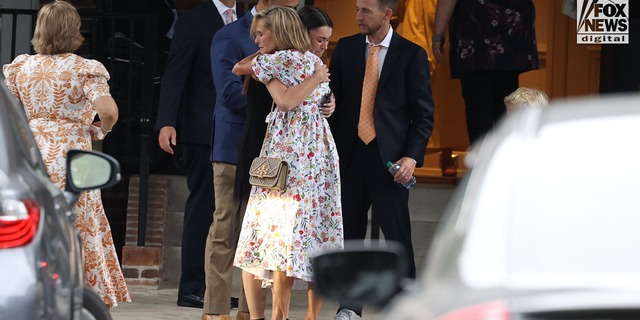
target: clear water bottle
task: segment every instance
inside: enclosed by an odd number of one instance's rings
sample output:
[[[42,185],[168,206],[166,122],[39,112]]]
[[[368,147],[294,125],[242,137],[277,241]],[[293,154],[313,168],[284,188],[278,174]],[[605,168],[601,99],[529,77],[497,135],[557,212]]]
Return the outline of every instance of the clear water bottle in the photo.
[[[387,166],[389,171],[392,176],[395,176],[396,172],[400,169],[400,165],[396,163],[392,163],[391,161],[387,162]],[[409,182],[402,184],[405,188],[410,190],[413,189],[416,183],[416,179],[412,176]]]

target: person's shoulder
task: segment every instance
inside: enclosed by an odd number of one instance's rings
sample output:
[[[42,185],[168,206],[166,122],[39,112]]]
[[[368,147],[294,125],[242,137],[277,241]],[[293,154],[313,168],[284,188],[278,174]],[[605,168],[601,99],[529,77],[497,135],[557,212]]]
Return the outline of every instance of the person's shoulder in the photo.
[[[201,22],[206,20],[207,2],[199,5],[179,16],[178,20],[175,22],[184,25],[190,25]],[[207,1],[210,2],[212,1]]]
[[[183,17],[187,18],[202,14],[211,9],[210,7],[215,7],[211,1],[206,1],[201,4],[186,12],[179,17]]]
[[[237,37],[233,36],[238,32],[234,28],[233,23],[224,26],[216,32],[213,38],[214,41],[219,41],[224,39],[227,40],[235,39]]]
[[[210,0],[188,11],[180,16],[175,23],[173,40],[180,39],[191,39],[208,38],[209,41],[213,39],[214,32],[219,31],[220,28],[212,29],[208,26],[212,25],[210,20],[222,19],[216,12],[217,18],[211,14],[212,9],[207,7],[209,2],[215,9],[215,7]]]
[[[306,51],[304,54],[304,56],[306,59],[312,61],[310,62],[314,64],[317,62],[322,62],[322,60],[316,55],[310,51]]]
[[[80,68],[80,74],[86,75],[110,77],[106,67],[102,63],[97,60],[84,58],[78,55],[72,54],[69,58],[76,61],[75,62]]]
[[[25,63],[26,61],[35,56],[34,56],[27,54],[20,54],[22,55],[18,55],[11,63],[11,65],[21,65]]]
[[[402,47],[403,50],[407,50],[413,52],[418,52],[423,51],[427,52],[422,47],[415,43],[405,38],[399,34],[395,32],[394,33],[392,39],[392,45],[395,39],[398,45]]]
[[[239,22],[241,20],[237,20],[233,22],[224,26],[218,30],[213,38],[221,38],[226,37],[226,38],[230,37],[233,39],[239,40],[243,38],[251,39],[247,37],[242,37],[243,34],[246,34],[246,29],[243,24]]]
[[[9,64],[4,65],[3,70],[3,71],[5,78],[11,78],[11,76],[18,72],[18,71],[30,58],[35,57],[28,54],[22,54],[18,56]]]
[[[295,49],[287,49],[285,50],[281,50],[277,51],[270,55],[279,59],[288,58],[302,58],[305,54]]]
[[[353,35],[344,37],[339,39],[339,43],[341,42],[346,44],[349,43],[349,44],[353,43],[364,42],[366,38],[365,39],[365,35],[359,33]]]
[[[394,35],[391,41],[391,46],[396,46],[399,50],[401,55],[411,60],[414,59],[421,59],[427,57],[427,53],[425,49],[417,44],[405,38],[394,32]]]
[[[296,50],[292,49],[288,49],[286,50],[281,50],[268,54],[261,54],[257,56],[254,60],[261,65],[266,66],[270,66],[275,68],[279,68],[283,65],[290,63],[289,61],[299,59],[303,59],[303,54]]]
[[[81,56],[71,53],[68,57],[69,59],[74,61],[79,64],[80,64],[85,67],[102,66],[103,66],[102,63],[97,60],[93,59],[85,58]]]

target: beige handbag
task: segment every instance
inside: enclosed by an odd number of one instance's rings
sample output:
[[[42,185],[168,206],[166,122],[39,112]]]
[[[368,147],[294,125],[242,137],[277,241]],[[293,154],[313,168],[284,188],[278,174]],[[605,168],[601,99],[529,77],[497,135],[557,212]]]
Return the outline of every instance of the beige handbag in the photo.
[[[286,188],[287,176],[289,168],[289,163],[282,158],[268,157],[262,156],[266,143],[267,135],[265,134],[260,156],[255,158],[252,162],[249,172],[250,177],[249,181],[251,185],[268,189],[283,190]],[[286,146],[290,142],[291,133],[289,133],[289,137],[287,141],[283,146],[283,153]],[[272,105],[272,112],[274,111],[275,101]],[[272,120],[267,128],[268,133],[271,125]]]
[[[250,169],[250,176],[249,181],[251,185],[267,189],[284,190],[286,186],[288,167],[289,167],[287,162],[281,158],[265,157],[260,156],[255,158],[252,162]]]

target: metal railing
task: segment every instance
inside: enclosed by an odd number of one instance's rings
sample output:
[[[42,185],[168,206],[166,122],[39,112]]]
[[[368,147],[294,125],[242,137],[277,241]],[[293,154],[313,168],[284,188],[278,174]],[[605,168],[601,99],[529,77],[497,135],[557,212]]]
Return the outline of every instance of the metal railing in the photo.
[[[16,53],[17,27],[18,16],[31,16],[31,36],[35,27],[37,14],[38,10],[24,9],[0,9],[0,13],[3,17],[7,16],[11,16],[11,36],[10,55],[12,59],[16,57]],[[31,47],[30,53],[33,54],[34,52],[33,48]],[[30,36],[29,40],[32,38]]]
[[[104,146],[113,145],[118,148],[124,146],[124,155],[113,155],[122,163],[139,162],[140,183],[139,189],[138,226],[138,246],[145,246],[149,182],[149,150],[152,127],[152,112],[154,104],[154,86],[159,84],[159,76],[155,76],[156,66],[156,29],[156,17],[152,15],[145,15],[102,13],[79,11],[82,20],[91,20],[91,27],[89,33],[84,35],[89,44],[90,50],[83,46],[76,52],[81,56],[101,61],[112,76],[110,83],[112,94],[119,107],[120,119],[129,119],[129,121],[120,121],[105,139]],[[31,29],[28,40],[32,38],[38,10],[20,9],[0,9],[3,19],[11,17],[11,60],[16,56],[17,21],[19,16],[31,16]],[[140,31],[144,35],[142,44],[133,41]],[[136,30],[136,22],[142,22],[144,31]],[[135,140],[129,138],[139,134],[139,147]],[[139,149],[139,158],[130,156],[135,153]],[[137,119],[140,123],[134,123],[133,119]],[[34,53],[32,46],[29,52]],[[9,34],[4,29],[3,34]],[[103,151],[110,153],[108,149]]]

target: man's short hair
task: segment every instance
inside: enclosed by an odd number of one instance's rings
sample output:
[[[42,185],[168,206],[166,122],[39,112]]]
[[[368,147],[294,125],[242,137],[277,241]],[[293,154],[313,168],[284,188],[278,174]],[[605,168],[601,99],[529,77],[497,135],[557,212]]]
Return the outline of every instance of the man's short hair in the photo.
[[[377,0],[377,3],[381,11],[382,10],[383,11],[388,8],[392,10],[392,11],[394,14],[396,10],[398,5],[399,0]]]

